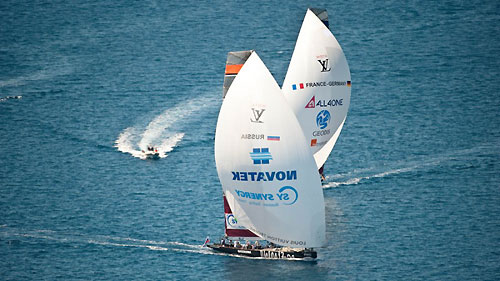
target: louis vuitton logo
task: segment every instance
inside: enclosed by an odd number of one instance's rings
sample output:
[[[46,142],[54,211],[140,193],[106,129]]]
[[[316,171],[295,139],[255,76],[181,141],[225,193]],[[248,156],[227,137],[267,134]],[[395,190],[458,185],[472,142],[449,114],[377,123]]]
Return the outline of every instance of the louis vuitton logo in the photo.
[[[322,68],[321,72],[328,72],[332,69],[328,67],[328,61],[330,60],[326,59],[324,60],[319,60],[317,61],[321,64]]]
[[[264,109],[258,109],[252,108],[252,110],[254,118],[250,118],[250,121],[256,123],[263,123],[263,121],[260,121],[260,117],[261,119],[263,112],[266,110]]]

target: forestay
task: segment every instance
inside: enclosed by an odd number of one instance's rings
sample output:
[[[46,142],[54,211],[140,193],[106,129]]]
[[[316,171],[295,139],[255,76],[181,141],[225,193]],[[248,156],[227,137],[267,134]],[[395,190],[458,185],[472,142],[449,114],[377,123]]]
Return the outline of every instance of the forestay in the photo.
[[[304,19],[282,88],[283,93],[290,106],[297,117],[308,143],[313,153],[318,169],[323,165],[331,151],[337,139],[346,116],[350,102],[351,84],[350,71],[344,54],[339,44],[326,25],[328,21],[326,10],[314,9],[321,19],[309,8]]]
[[[288,107],[279,87],[269,71],[254,51],[239,72],[228,91],[221,108],[217,125],[215,143],[215,157],[218,174],[229,205],[239,223],[266,240],[285,246],[297,248],[322,246],[325,239],[325,224],[324,201],[320,180],[317,175],[317,168],[300,126],[292,110]]]

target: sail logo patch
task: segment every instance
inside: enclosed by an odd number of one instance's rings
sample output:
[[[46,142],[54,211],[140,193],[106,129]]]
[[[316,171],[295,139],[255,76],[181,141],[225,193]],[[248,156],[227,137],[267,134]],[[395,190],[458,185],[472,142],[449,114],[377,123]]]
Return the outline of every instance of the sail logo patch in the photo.
[[[267,136],[267,140],[270,141],[280,141],[280,136]]]
[[[241,139],[248,140],[258,140],[262,139],[263,141],[264,137],[264,134],[254,134],[246,133],[241,135]]]
[[[292,205],[297,201],[298,197],[298,193],[296,189],[291,186],[285,186],[279,189],[279,193],[277,195],[280,200],[283,200],[287,202],[282,204],[286,205]]]
[[[268,203],[274,203],[272,204],[264,204],[264,206],[269,207],[273,207],[277,206],[281,203],[283,205],[292,205],[296,203],[298,199],[299,195],[297,190],[291,186],[282,186],[277,192],[273,193],[262,193],[250,192],[242,190],[234,190],[240,202],[247,202],[252,205],[261,205],[260,201],[261,202]]]
[[[319,142],[318,144],[317,139],[311,139],[311,147],[317,146],[321,146],[326,144],[327,142],[328,141]],[[318,135],[322,133],[324,133],[324,135],[326,135],[330,133],[330,130],[324,130],[322,131],[316,131],[314,132],[319,134]],[[314,136],[314,133],[313,134]]]
[[[263,113],[266,110],[264,109],[258,109],[252,108],[253,116],[253,118],[250,118],[250,121],[254,123],[262,123],[264,122],[259,119],[261,118]]]
[[[343,106],[343,99],[338,99],[322,100],[318,100],[316,103],[315,96],[313,96],[310,101],[306,104],[305,108],[327,107]]]
[[[227,229],[244,229],[246,228],[238,224],[238,222],[236,218],[233,214],[225,214],[226,217]]]
[[[228,225],[232,226],[234,227],[237,223],[237,219],[233,216],[235,215],[229,214],[227,217],[226,222],[227,220]]]
[[[273,159],[271,153],[269,152],[269,148],[253,148],[253,150],[254,151],[250,152],[250,156],[253,161],[253,164],[269,164],[269,161]]]
[[[328,129],[324,130],[314,131],[312,135],[315,137],[318,137],[328,135],[330,134],[330,129]],[[317,143],[315,143],[315,145],[320,145]],[[311,146],[313,146],[312,143]]]
[[[331,119],[331,116],[328,110],[323,110],[319,112],[316,118],[316,123],[319,129],[325,129],[328,125]]]
[[[292,170],[290,171],[283,171],[261,172],[243,172],[233,171],[231,172],[233,176],[232,180],[235,181],[273,181],[275,180],[280,181],[289,180],[287,181],[293,180],[297,180],[297,170]]]
[[[304,84],[303,83],[299,83],[298,85],[300,89],[304,89]],[[292,90],[297,90],[297,84],[293,84],[292,86]]]
[[[308,82],[302,83],[292,84],[292,90],[303,89],[307,88],[324,87],[335,87],[344,86],[351,87],[351,81],[337,81],[334,80],[330,81],[322,81]]]
[[[312,147],[317,145],[317,139],[311,139],[311,143],[310,146]]]
[[[315,104],[316,104],[315,100],[315,96],[313,96],[310,101],[309,101],[305,107],[306,108],[315,108]]]
[[[328,61],[330,60],[326,59],[324,60],[317,60],[320,64],[322,68],[321,72],[328,72],[332,69],[328,67]]]

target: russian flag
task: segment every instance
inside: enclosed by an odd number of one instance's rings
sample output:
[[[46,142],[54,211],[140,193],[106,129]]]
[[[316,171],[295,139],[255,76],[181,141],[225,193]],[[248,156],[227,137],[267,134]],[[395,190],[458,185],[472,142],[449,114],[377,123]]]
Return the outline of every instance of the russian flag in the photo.
[[[207,236],[203,245],[201,246],[203,247],[207,245],[210,241],[209,237]]]
[[[268,136],[267,139],[269,141],[280,141],[280,136]]]

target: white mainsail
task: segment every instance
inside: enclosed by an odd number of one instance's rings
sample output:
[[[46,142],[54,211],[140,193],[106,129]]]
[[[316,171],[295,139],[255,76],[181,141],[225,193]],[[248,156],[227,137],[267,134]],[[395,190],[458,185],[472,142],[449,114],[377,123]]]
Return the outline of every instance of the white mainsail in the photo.
[[[351,82],[349,67],[344,54],[337,40],[326,26],[328,22],[326,10],[314,9],[308,9],[299,34],[297,41],[282,88],[282,92],[297,118],[303,130],[304,134],[313,153],[318,168],[322,167],[335,144],[345,120],[350,102]]]
[[[238,73],[227,92],[220,111],[217,125],[215,141],[215,157],[218,174],[228,203],[239,223],[266,240],[280,245],[298,248],[323,246],[325,238],[325,221],[324,200],[320,181],[317,175],[317,167],[301,128],[294,113],[288,106],[278,85],[257,54],[253,52]]]

